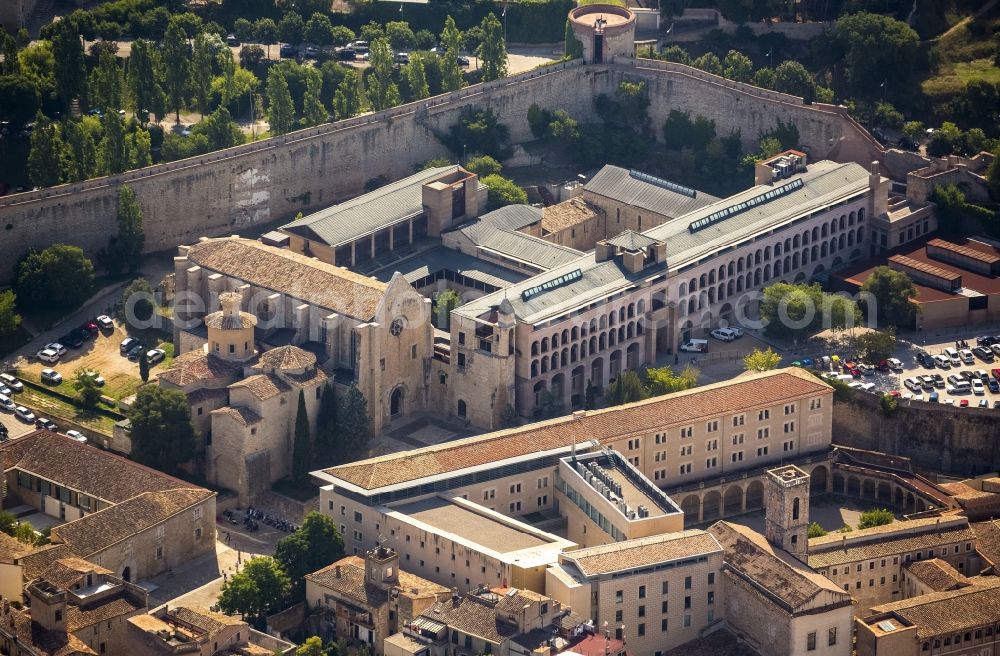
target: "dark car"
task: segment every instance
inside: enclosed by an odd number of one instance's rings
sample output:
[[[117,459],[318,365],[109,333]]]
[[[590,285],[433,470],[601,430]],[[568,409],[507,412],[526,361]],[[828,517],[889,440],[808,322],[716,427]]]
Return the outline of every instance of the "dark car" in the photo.
[[[127,356],[130,361],[138,361],[139,357],[145,352],[146,348],[140,343],[131,348],[128,352]]]
[[[934,379],[934,384],[936,388],[943,389],[946,387],[945,381],[944,377],[940,374],[935,374],[931,377]]]
[[[930,369],[935,367],[935,363],[931,355],[926,352],[921,350],[917,353],[916,357],[919,363],[926,368]]]
[[[63,344],[71,348],[78,349],[83,345],[86,339],[78,330],[74,330],[60,337],[58,341]]]
[[[994,379],[989,379],[986,383],[991,393],[1000,393],[1000,382]]]
[[[337,52],[337,59],[344,61],[352,61],[356,60],[357,53],[354,49],[348,48],[343,48]]]
[[[996,337],[987,335],[985,336],[981,336],[976,339],[977,346],[989,347],[993,344],[997,343]]]
[[[49,430],[52,431],[58,431],[58,426],[52,420],[45,418],[40,417],[36,419],[35,424],[36,428]]]
[[[241,45],[239,39],[233,34],[229,34],[226,38],[226,42],[228,46],[232,47],[236,47]]]
[[[291,44],[282,44],[279,50],[280,57],[285,58],[295,58],[298,54],[298,48]]]
[[[313,46],[307,46],[304,50],[304,54],[306,58],[315,59],[319,57],[320,51],[319,49]]]
[[[959,375],[964,379],[970,382],[970,383],[974,380],[978,380],[979,378],[974,372],[970,371],[961,371]]]
[[[120,343],[120,353],[123,357],[127,355],[138,345],[140,345],[140,341],[132,337],[128,337]]]
[[[7,428],[4,424],[0,424],[0,442],[7,441],[9,438],[9,433]]]
[[[988,362],[992,362],[994,359],[994,355],[991,349],[990,349],[985,346],[977,346],[972,349],[973,354],[977,357],[984,361]]]
[[[457,58],[457,63],[461,66],[465,67],[470,65],[470,61],[469,61],[468,57],[459,55]]]

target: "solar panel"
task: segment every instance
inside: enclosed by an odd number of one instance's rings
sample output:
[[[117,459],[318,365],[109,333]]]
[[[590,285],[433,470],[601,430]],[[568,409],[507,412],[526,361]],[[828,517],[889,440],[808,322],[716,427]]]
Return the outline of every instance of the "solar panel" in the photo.
[[[786,184],[721,210],[714,212],[708,216],[697,220],[689,224],[689,231],[693,233],[708,227],[717,222],[745,211],[764,203],[787,194],[802,187],[804,182],[800,177]]]
[[[689,188],[667,180],[662,179],[640,171],[632,169],[628,172],[631,178],[648,183],[691,198],[695,198],[697,193],[696,190]]]
[[[582,277],[582,271],[577,269],[545,282],[525,290],[521,292],[522,300],[526,301],[546,291],[574,282]]]
[[[897,628],[893,622],[889,620],[884,620],[877,623],[877,626],[884,632],[892,632]]]

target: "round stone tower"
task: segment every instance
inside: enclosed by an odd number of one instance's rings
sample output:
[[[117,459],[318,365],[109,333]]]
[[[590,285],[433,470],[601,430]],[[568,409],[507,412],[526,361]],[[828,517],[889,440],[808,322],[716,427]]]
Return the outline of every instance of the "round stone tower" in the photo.
[[[241,311],[242,293],[238,291],[220,293],[219,298],[222,310],[206,315],[204,321],[207,329],[209,353],[227,360],[246,361],[255,356],[254,341],[254,328],[258,320],[252,314]]]
[[[625,8],[612,5],[596,4],[575,8],[569,12],[569,18],[574,36],[583,43],[583,58],[586,63],[600,63],[609,62],[612,56],[632,57],[634,53],[636,19],[634,13]]]

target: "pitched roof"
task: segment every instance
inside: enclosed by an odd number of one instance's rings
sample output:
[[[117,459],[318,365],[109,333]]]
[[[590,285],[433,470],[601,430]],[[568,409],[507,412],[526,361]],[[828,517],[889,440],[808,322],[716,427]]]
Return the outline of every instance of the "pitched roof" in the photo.
[[[31,553],[35,549],[30,545],[28,545],[5,533],[0,533],[0,562],[11,563],[27,554]]]
[[[205,608],[180,606],[182,607],[171,607],[169,611],[170,615],[178,620],[204,630],[211,635],[217,633],[228,626],[241,626],[246,623],[238,618],[221,613],[214,612]]]
[[[718,200],[717,198],[699,191],[689,190],[694,193],[681,193],[674,189],[684,189],[679,184],[670,189],[670,183],[642,173],[607,164],[585,184],[584,190],[625,204],[650,211],[671,218],[679,217]]]
[[[257,317],[250,313],[240,311],[237,317],[229,317],[222,311],[217,311],[206,315],[203,320],[206,326],[214,329],[235,330],[254,327],[258,322]]]
[[[688,530],[680,532],[664,534],[571,551],[563,553],[562,558],[570,560],[577,565],[583,575],[589,577],[629,570],[692,557],[721,552],[722,547],[712,534],[699,530]]]
[[[234,238],[208,239],[187,247],[187,256],[191,264],[237,279],[259,288],[281,293],[330,311],[342,314],[364,321],[371,321],[386,288],[384,283],[288,250],[274,248],[253,240]]]
[[[600,208],[588,202],[581,197],[577,197],[560,203],[543,208],[541,228],[548,233],[556,233],[583,223],[595,217],[599,216],[604,213]]]
[[[224,360],[213,354],[207,354],[200,350],[194,350],[182,354],[174,358],[170,368],[158,374],[158,380],[167,382],[179,387],[184,387],[196,382],[218,379],[229,379],[237,375],[241,369],[239,364]]]
[[[450,628],[469,635],[478,637],[497,645],[518,634],[518,627],[500,619],[496,607],[470,596],[466,596],[457,601],[438,602],[424,612],[421,616],[447,624]]]
[[[80,555],[88,557],[107,548],[128,537],[162,522],[174,515],[213,497],[216,493],[200,488],[185,488],[145,493],[74,521],[52,528],[51,533],[53,542],[66,544]]]
[[[288,391],[291,389],[289,385],[276,376],[268,374],[258,374],[246,378],[230,385],[230,388],[245,388],[256,398],[260,400],[266,400]]]
[[[33,651],[41,656],[89,656],[98,654],[71,633],[45,630],[38,624],[32,621],[28,610],[20,611],[12,607],[0,617],[0,631],[14,635],[24,645],[29,645]]]
[[[386,601],[387,596],[384,590],[376,586],[365,584],[365,559],[359,556],[348,556],[326,567],[306,575],[306,579],[331,590],[336,591],[353,600],[369,606],[376,606]],[[400,594],[413,598],[430,597],[450,594],[449,589],[436,583],[400,569],[397,571]],[[340,566],[340,576],[336,574]]]
[[[934,591],[938,592],[957,589],[971,585],[967,578],[946,561],[936,558],[928,560],[915,561],[907,564],[906,568],[912,576],[917,578]]]
[[[970,527],[976,536],[976,548],[978,553],[987,560],[994,565],[1000,565],[1000,521],[996,520],[991,520],[982,522],[970,523]]]
[[[261,354],[254,366],[260,368],[283,370],[290,369],[304,369],[315,365],[317,360],[316,355],[294,345],[287,345],[272,349]]]
[[[917,551],[934,549],[945,543],[958,542],[974,542],[976,538],[965,517],[933,517],[896,522],[886,525],[854,531],[844,534],[833,534],[809,540],[808,564],[816,569],[864,560],[868,560]]]
[[[918,640],[958,632],[968,628],[986,625],[994,625],[997,621],[997,610],[1000,606],[1000,578],[987,584],[972,586],[954,591],[932,593],[895,602],[879,605],[872,608],[870,617],[890,613],[903,619],[907,623],[916,627]]]
[[[635,252],[657,244],[657,240],[651,238],[645,235],[630,230],[626,230],[616,236],[606,240],[607,243],[627,251]]]
[[[210,414],[228,418],[235,422],[244,426],[249,426],[262,422],[262,417],[252,410],[242,406],[226,406],[213,410]]]
[[[140,613],[146,610],[146,604],[127,591],[123,590],[109,597],[103,597],[93,602],[85,602],[80,605],[68,605],[66,615],[66,626],[68,631],[73,632],[117,618],[129,616]]]
[[[343,465],[316,472],[322,478],[334,478],[367,490],[417,481],[426,477],[450,473],[467,468],[486,466],[499,461],[564,447],[585,439],[597,439],[605,445],[630,436],[674,426],[682,426],[706,418],[762,407],[771,407],[785,402],[831,392],[829,386],[814,376],[797,368],[789,368],[743,376],[735,380],[703,386],[634,403],[560,418]]]
[[[30,581],[41,576],[50,569],[55,562],[61,559],[77,557],[79,555],[67,544],[50,544],[37,548],[19,560],[22,567],[22,576],[26,581]]]
[[[726,567],[736,572],[788,611],[793,613],[807,606],[821,593],[828,593],[849,603],[851,596],[827,578],[815,572],[788,553],[774,547],[755,531],[737,524],[719,521],[707,529],[725,549],[724,560]]]
[[[93,573],[101,575],[112,575],[111,571],[77,557],[69,557],[56,560],[41,576],[45,580],[65,589],[70,589],[81,582],[85,577],[87,573]]]
[[[63,486],[112,503],[119,503],[145,492],[190,487],[190,484],[124,458],[76,441],[66,436],[43,430],[37,430],[19,439],[0,444],[0,452],[3,456],[5,471],[14,468],[30,473]]]
[[[480,249],[491,251],[512,259],[528,263],[541,270],[549,270],[555,267],[578,259],[582,255],[581,251],[553,243],[506,227],[509,222],[495,219],[492,215],[502,210],[495,210],[466,225],[462,226],[451,232],[461,234]]]
[[[422,211],[422,185],[450,171],[454,171],[459,167],[451,165],[427,169],[347,201],[321,210],[281,227],[281,231],[324,243],[333,247],[358,238]]]

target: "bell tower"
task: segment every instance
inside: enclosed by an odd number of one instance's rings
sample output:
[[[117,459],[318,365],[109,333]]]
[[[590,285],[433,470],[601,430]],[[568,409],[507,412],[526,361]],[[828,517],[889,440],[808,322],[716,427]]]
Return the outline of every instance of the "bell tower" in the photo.
[[[788,465],[767,471],[765,478],[765,537],[771,544],[788,552],[805,562],[808,552],[807,533],[809,518],[810,476],[794,465]]]

